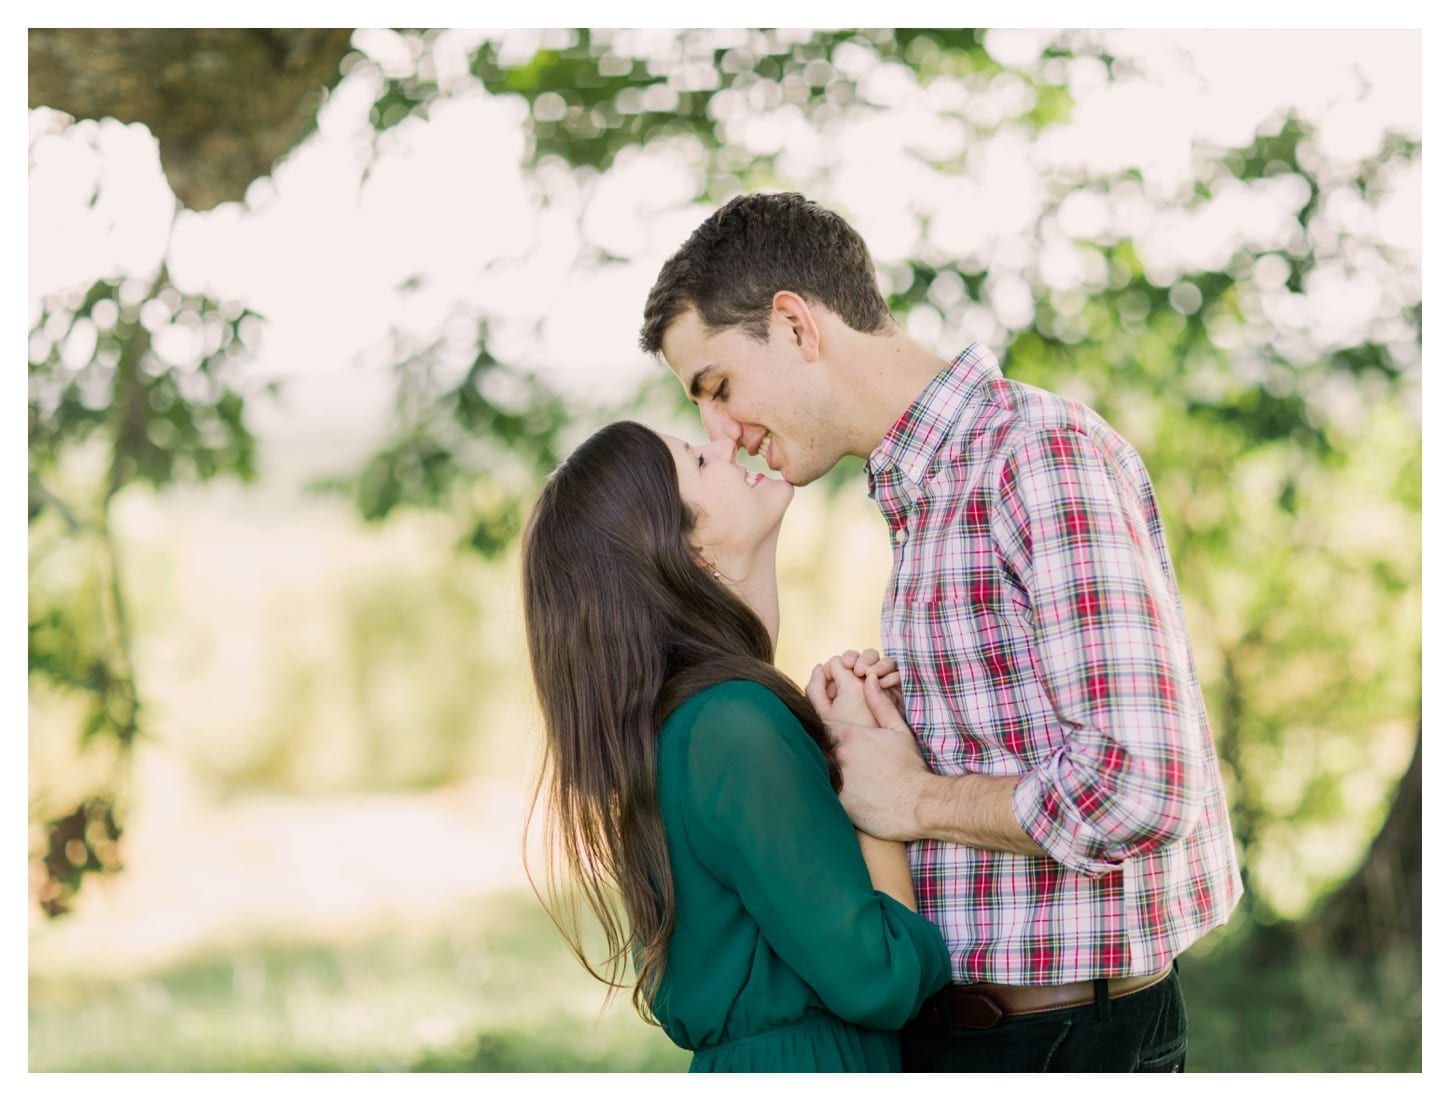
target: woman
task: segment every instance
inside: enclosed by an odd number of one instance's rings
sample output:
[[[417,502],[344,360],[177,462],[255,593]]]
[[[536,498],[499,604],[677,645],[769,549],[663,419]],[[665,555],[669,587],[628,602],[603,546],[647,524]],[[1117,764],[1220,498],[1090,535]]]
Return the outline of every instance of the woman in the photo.
[[[803,692],[771,665],[778,621],[775,548],[792,485],[745,472],[728,440],[698,447],[625,421],[597,431],[551,476],[531,516],[524,540],[524,600],[531,664],[547,730],[548,840],[603,928],[610,951],[603,975],[590,964],[580,944],[579,908],[552,878],[546,905],[586,968],[614,987],[632,961],[636,1009],[694,1055],[691,1071],[899,1071],[896,1031],[950,975],[939,930],[916,914],[903,845],[858,837],[836,798],[840,774],[830,758],[825,724]],[[811,696],[826,718],[873,724],[857,678],[836,659],[811,677]],[[622,896],[622,919],[610,896]]]

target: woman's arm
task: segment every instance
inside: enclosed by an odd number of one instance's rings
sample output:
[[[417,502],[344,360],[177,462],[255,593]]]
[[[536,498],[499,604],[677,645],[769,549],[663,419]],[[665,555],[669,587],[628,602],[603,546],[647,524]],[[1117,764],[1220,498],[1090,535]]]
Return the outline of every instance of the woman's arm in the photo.
[[[891,897],[912,911],[918,912],[904,843],[883,840],[857,829],[857,837],[873,888]]]
[[[873,721],[865,698],[864,683],[868,676],[879,684],[877,678],[890,675],[893,688],[900,680],[894,661],[881,659],[875,650],[848,651],[815,668],[806,689],[809,698],[824,721],[835,723]],[[884,840],[858,829],[857,838],[873,888],[891,897],[913,912],[918,911],[904,843]]]
[[[814,989],[830,1012],[870,1028],[895,1029],[914,1016],[927,996],[950,980],[950,961],[939,929],[915,913],[901,845],[892,860],[863,860],[863,848],[830,783],[826,758],[783,703],[759,684],[728,683],[712,689],[709,703],[689,729],[681,791],[687,841],[702,865],[724,885],[735,891],[773,951]],[[876,883],[879,874],[896,879],[891,893]]]

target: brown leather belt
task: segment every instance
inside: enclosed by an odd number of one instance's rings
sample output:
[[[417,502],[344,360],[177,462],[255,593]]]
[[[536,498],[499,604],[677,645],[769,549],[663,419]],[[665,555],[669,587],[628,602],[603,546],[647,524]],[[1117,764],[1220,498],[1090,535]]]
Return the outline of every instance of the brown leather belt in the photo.
[[[985,1029],[994,1027],[1005,1017],[1092,1005],[1096,999],[1095,981],[1085,980],[1056,986],[1024,986],[990,983],[952,984],[928,999],[919,1015],[919,1019],[961,1028]],[[1166,978],[1172,970],[1171,963],[1158,973],[1142,976],[1113,977],[1107,979],[1108,997],[1114,999],[1145,990]]]

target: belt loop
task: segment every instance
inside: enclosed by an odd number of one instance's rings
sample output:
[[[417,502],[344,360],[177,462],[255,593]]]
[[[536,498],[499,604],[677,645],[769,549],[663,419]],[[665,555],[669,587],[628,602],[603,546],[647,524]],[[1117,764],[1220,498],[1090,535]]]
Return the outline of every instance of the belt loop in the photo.
[[[1111,1004],[1109,982],[1105,977],[1098,977],[1093,980],[1095,997],[1098,1013],[1099,1024],[1106,1025],[1111,1021]]]

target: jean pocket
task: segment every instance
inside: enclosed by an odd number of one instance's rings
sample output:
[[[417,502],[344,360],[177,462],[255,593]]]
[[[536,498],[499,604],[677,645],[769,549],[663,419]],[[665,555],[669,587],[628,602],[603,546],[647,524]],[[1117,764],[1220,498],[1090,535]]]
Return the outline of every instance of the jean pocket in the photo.
[[[1142,1011],[1151,1022],[1141,1035],[1136,1072],[1181,1072],[1184,1068],[1189,1035],[1188,1022],[1181,989],[1175,972],[1150,989],[1126,1001],[1139,1001]]]
[[[1156,1050],[1142,1052],[1135,1070],[1138,1073],[1175,1073],[1184,1071],[1186,1061],[1187,1037],[1182,1037],[1170,1045]]]

